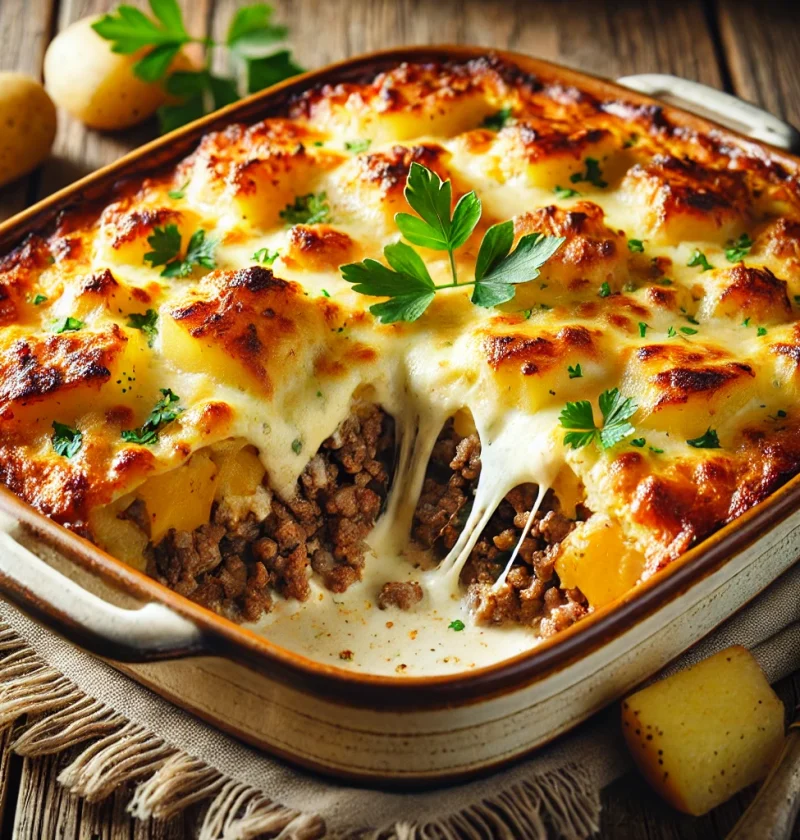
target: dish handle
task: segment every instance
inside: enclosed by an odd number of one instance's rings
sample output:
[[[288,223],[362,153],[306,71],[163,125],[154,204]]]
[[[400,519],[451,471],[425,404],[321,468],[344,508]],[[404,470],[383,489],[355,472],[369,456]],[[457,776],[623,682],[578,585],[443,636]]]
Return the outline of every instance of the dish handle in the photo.
[[[79,585],[19,542],[15,537],[20,526],[4,513],[0,513],[0,594],[71,641],[98,655],[129,662],[143,662],[177,657],[200,653],[203,648],[203,634],[192,622],[160,604],[150,603],[136,609],[122,608],[108,602]]]
[[[698,82],[681,78],[670,74],[648,73],[619,77],[617,82],[638,92],[665,100],[671,104],[718,122],[744,135],[788,151],[800,151],[800,132],[791,125],[758,107],[735,96]]]

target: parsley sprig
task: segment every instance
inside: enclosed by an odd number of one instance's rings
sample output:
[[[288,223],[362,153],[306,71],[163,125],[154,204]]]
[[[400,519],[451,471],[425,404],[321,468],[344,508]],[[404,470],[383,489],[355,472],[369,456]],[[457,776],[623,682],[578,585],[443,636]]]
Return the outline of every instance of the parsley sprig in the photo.
[[[686,441],[688,445],[697,448],[722,448],[716,430],[709,427],[704,434],[694,439],[689,439]]]
[[[695,249],[691,257],[687,262],[687,267],[700,267],[702,272],[713,270],[714,266],[710,264],[705,254],[698,249]]]
[[[60,455],[69,459],[75,456],[81,450],[83,437],[81,431],[56,421],[51,424],[54,431],[51,439],[55,452]]]
[[[181,399],[169,389],[161,389],[162,398],[156,404],[148,417],[140,427],[121,431],[121,436],[124,441],[144,445],[155,443],[158,439],[158,433],[167,424],[175,420],[184,409],[177,405]]]
[[[742,261],[750,252],[754,244],[754,242],[747,233],[743,233],[735,240],[728,240],[725,255],[728,262],[735,263]]]
[[[149,309],[144,313],[129,313],[128,320],[126,326],[139,330],[144,334],[147,339],[148,346],[152,346],[158,331],[158,314],[154,309]]]
[[[286,206],[280,213],[280,218],[289,225],[306,224],[311,225],[330,221],[331,212],[325,191],[318,194],[310,193],[303,195],[296,196],[293,203]]]
[[[609,185],[603,178],[603,173],[598,160],[587,156],[584,162],[586,171],[573,173],[570,177],[570,182],[573,183],[587,182],[598,188],[603,188]]]
[[[639,408],[633,399],[622,395],[616,387],[600,394],[598,404],[604,421],[600,427],[596,427],[591,403],[586,400],[568,402],[559,417],[560,426],[568,430],[563,440],[564,444],[574,449],[580,448],[594,441],[602,449],[608,449],[634,432],[634,427],[628,421]]]
[[[162,277],[188,277],[192,272],[195,265],[210,269],[216,268],[214,253],[218,240],[206,236],[206,231],[199,229],[193,233],[188,242],[184,258],[180,257],[182,237],[176,224],[169,224],[162,228],[156,227],[147,241],[152,249],[144,255],[144,261],[149,263],[154,267],[165,266],[161,273]]]
[[[177,0],[149,0],[152,17],[130,5],[121,5],[95,22],[92,27],[101,37],[111,42],[113,52],[129,55],[140,50],[148,50],[133,66],[134,74],[147,83],[163,82],[165,88],[177,101],[158,109],[162,132],[168,131],[238,99],[240,94],[237,79],[244,79],[247,94],[255,92],[303,71],[292,59],[288,50],[275,47],[287,37],[287,28],[272,22],[272,8],[264,3],[241,6],[234,15],[223,43],[219,43],[210,38],[193,36],[186,29]],[[189,43],[202,44],[206,50],[205,68],[194,71],[170,71],[174,60],[182,48]],[[223,46],[227,48],[234,72],[231,77],[215,75],[210,70],[211,50]]]
[[[343,279],[353,284],[353,290],[364,295],[387,297],[387,301],[371,306],[369,311],[383,323],[416,321],[426,310],[438,292],[448,288],[473,286],[471,302],[486,309],[511,300],[515,294],[514,286],[536,278],[542,265],[555,253],[564,241],[563,237],[548,237],[536,232],[523,236],[513,251],[514,227],[511,220],[493,225],[486,232],[479,248],[473,280],[459,281],[454,254],[468,239],[477,225],[482,213],[481,203],[474,191],[462,195],[451,214],[451,184],[449,180],[443,182],[435,172],[415,162],[410,167],[405,190],[406,201],[418,216],[399,212],[394,218],[405,239],[412,244],[448,254],[452,282],[435,284],[422,257],[406,242],[398,242],[384,247],[384,255],[389,267],[373,259],[341,266]]]

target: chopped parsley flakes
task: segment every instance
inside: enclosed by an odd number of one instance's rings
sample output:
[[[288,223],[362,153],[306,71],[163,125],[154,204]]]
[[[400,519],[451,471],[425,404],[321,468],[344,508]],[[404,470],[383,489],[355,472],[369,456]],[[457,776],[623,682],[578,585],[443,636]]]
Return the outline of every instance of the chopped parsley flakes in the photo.
[[[82,433],[76,428],[72,428],[65,424],[54,421],[52,425],[54,432],[51,438],[54,451],[63,457],[70,458],[74,457],[82,447]]]
[[[53,332],[57,334],[73,331],[79,331],[85,326],[84,322],[71,316],[68,316],[54,324]]]
[[[176,419],[184,409],[176,405],[181,399],[169,389],[161,389],[162,398],[156,404],[145,422],[138,428],[121,431],[121,438],[127,442],[143,445],[148,445],[154,443],[158,440],[158,433],[165,426]]]
[[[289,225],[305,224],[312,225],[330,221],[331,212],[325,191],[318,194],[310,193],[296,197],[293,203],[286,206],[280,213],[280,218]]]
[[[147,340],[148,346],[152,346],[158,331],[158,314],[154,309],[149,309],[144,313],[130,313],[126,326],[139,330],[146,336]]]

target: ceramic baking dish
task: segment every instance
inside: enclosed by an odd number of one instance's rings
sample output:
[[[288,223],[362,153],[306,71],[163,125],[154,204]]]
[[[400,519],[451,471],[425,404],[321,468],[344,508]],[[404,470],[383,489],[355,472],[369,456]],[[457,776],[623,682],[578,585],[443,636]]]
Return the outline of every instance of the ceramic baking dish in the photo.
[[[512,760],[563,733],[661,668],[758,594],[800,556],[800,477],[796,477],[767,499],[616,602],[606,606],[532,650],[491,666],[447,676],[417,677],[371,676],[313,662],[194,604],[41,515],[4,489],[0,489],[0,591],[9,599],[77,643],[102,656],[160,694],[252,744],[306,766],[352,779],[397,784],[461,779]],[[174,162],[188,152],[203,134],[235,120],[250,122],[280,111],[294,94],[316,84],[366,77],[405,60],[471,59],[487,51],[469,47],[422,47],[374,53],[309,73],[235,104],[141,148],[0,225],[0,252],[5,252],[29,232],[41,228],[66,206],[101,195],[116,180]],[[796,167],[798,159],[773,147],[797,148],[798,135],[790,126],[731,96],[671,76],[649,75],[622,79],[626,87],[514,53],[497,55],[540,77],[642,105],[662,104],[647,94],[681,98],[761,145],[765,154]],[[664,111],[675,124],[725,134],[729,129],[667,105]]]

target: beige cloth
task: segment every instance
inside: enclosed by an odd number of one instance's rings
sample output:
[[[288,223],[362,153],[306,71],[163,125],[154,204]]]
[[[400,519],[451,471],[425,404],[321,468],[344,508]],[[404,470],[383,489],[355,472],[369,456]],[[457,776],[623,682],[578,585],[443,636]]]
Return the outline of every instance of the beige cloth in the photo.
[[[171,815],[202,796],[212,800],[200,836],[206,840],[234,840],[258,836],[300,837],[365,835],[407,838],[481,838],[492,836],[543,838],[547,836],[587,837],[599,827],[600,789],[630,768],[618,729],[616,708],[603,713],[529,759],[486,779],[442,789],[402,794],[357,788],[321,779],[251,749],[203,723],[45,629],[7,603],[0,601],[0,619],[7,627],[0,635],[0,724],[29,713],[17,744],[19,751],[33,755],[83,744],[88,745],[62,775],[60,780],[78,794],[98,798],[124,783],[137,782],[130,809],[139,817]],[[754,601],[663,672],[669,673],[735,643],[751,648],[772,682],[800,668],[800,563]]]

